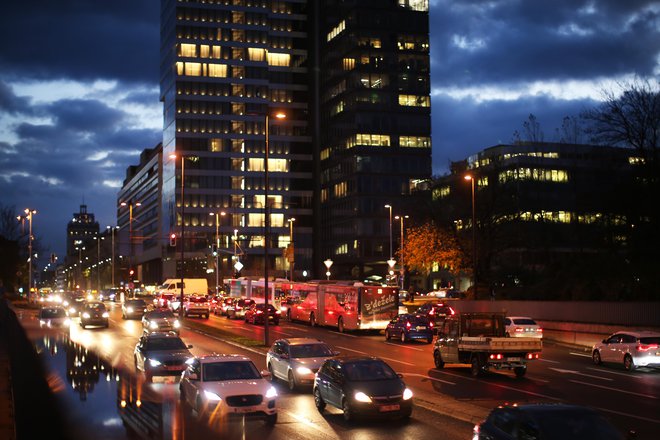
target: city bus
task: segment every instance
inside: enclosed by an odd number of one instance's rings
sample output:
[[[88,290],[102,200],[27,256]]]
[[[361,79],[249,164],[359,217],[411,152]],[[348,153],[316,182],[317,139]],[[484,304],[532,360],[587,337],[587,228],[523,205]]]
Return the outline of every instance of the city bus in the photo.
[[[256,279],[245,277],[234,279],[225,279],[224,283],[228,292],[230,297],[241,298],[248,298],[252,299],[257,303],[263,303],[265,298],[264,293],[264,286],[265,288],[264,278]],[[289,288],[290,281],[284,279],[276,279],[268,281],[269,299],[269,303],[273,305],[278,310],[280,310],[282,302]]]
[[[286,293],[291,297],[290,317],[291,321],[308,322],[312,327],[316,325],[334,327],[340,332],[347,330],[384,330],[390,321],[398,312],[398,287],[369,285],[358,282],[344,282],[338,281],[330,283],[292,283],[290,288]]]

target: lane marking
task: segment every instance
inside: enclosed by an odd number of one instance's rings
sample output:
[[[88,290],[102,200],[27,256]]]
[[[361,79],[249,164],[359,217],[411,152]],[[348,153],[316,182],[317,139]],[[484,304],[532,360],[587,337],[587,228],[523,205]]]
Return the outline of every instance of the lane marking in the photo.
[[[446,384],[452,385],[456,385],[456,383],[439,379],[435,378],[425,375],[414,373],[403,373],[404,376],[414,376],[419,377]]]
[[[363,355],[367,355],[369,354],[361,351],[360,351],[345,347],[337,346],[338,349],[341,349],[350,351],[358,353]]]
[[[653,419],[645,417],[632,414],[625,413],[614,410],[605,409],[605,408],[596,407],[596,410],[597,409],[601,411],[608,412],[619,415],[637,419],[653,423],[660,423],[660,420]]]
[[[330,331],[330,333],[332,333],[343,336],[355,338],[359,337],[357,335],[353,335],[345,333],[343,333],[336,331]]]
[[[396,344],[388,342],[385,342],[386,345],[389,345],[397,347],[402,347],[418,351],[426,351],[421,349],[401,344]]]
[[[630,378],[643,379],[644,377],[633,375],[629,373],[624,373],[606,370],[604,369],[595,368],[591,367],[587,367],[586,369],[600,372],[608,374],[613,374],[622,376]]]
[[[395,359],[384,357],[382,356],[378,356],[379,358],[391,361],[391,362],[395,362],[410,366],[416,366],[418,365],[402,361]]]
[[[532,376],[527,376],[528,379],[535,381],[546,383],[551,382],[548,380],[542,379]]]
[[[330,431],[322,427],[307,417],[299,415],[290,411],[286,410],[283,412],[289,415],[294,419],[308,427],[312,428],[318,431],[324,435],[330,438],[336,438],[336,433]]]
[[[599,376],[591,375],[579,372],[580,371],[562,369],[558,368],[552,368],[552,367],[548,369],[551,370],[561,373],[566,373],[578,375],[597,379],[601,380],[612,381],[614,379],[601,377]]]
[[[558,364],[562,362],[547,359],[541,358],[539,359],[538,360],[538,361],[552,363]]]
[[[623,393],[656,400],[660,398],[659,397],[651,395],[642,394],[610,387],[600,385],[574,380],[569,381],[572,382],[585,385],[599,388]]]
[[[570,355],[578,356],[583,357],[591,358],[592,356],[588,354],[579,353],[573,352],[569,352]]]

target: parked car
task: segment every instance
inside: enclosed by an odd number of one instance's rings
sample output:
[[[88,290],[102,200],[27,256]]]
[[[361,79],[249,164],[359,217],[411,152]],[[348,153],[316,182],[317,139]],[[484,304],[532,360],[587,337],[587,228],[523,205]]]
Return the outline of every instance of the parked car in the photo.
[[[455,315],[455,310],[450,306],[443,302],[439,302],[429,301],[424,304],[417,309],[415,313],[419,315],[425,315],[429,317],[433,323],[436,331],[442,324],[447,316]]]
[[[186,317],[194,315],[208,319],[210,314],[210,304],[207,296],[203,295],[192,295],[184,297],[183,308],[183,312]]]
[[[507,337],[531,337],[542,338],[543,336],[542,329],[531,317],[505,317],[504,321],[506,334]]]
[[[268,372],[260,372],[249,358],[239,355],[207,355],[193,359],[182,375],[179,387],[181,399],[197,411],[197,415],[202,416],[212,414],[220,419],[236,417],[263,418],[268,425],[274,425],[277,421],[276,399],[278,395],[274,386],[265,379],[264,375],[268,376]]]
[[[594,409],[570,404],[526,404],[514,406],[504,406],[493,409],[485,420],[473,428],[473,440],[548,439],[575,440],[593,439],[606,440],[617,440],[624,439],[623,435],[615,429],[609,421]]]
[[[273,380],[280,379],[286,381],[290,390],[293,391],[300,386],[307,385],[313,385],[315,374],[318,370],[321,364],[326,360],[339,354],[334,351],[324,342],[316,339],[306,338],[290,338],[277,340],[269,350],[267,354],[266,361],[267,368],[270,373]]]
[[[269,322],[275,325],[279,325],[280,317],[281,313],[278,309],[277,311],[272,304],[268,304],[268,313],[266,313],[266,305],[262,303],[257,304],[251,304],[245,312],[244,317],[246,323],[249,322],[253,324],[265,324],[266,315],[268,315]]]
[[[141,337],[136,345],[134,352],[134,359],[136,371],[143,371],[148,382],[151,382],[154,376],[180,376],[187,366],[186,362],[194,357],[189,350],[193,345],[186,345],[179,336],[174,333],[152,333]]]
[[[244,318],[246,311],[252,304],[256,304],[254,300],[246,298],[241,298],[232,302],[232,304],[227,307],[226,316],[229,319],[237,319]]]
[[[180,322],[171,310],[167,309],[154,309],[156,310],[146,312],[142,319],[143,329],[143,333],[168,332],[174,332],[178,334],[180,330]]]
[[[83,329],[89,325],[109,327],[109,314],[104,304],[99,301],[88,301],[83,306],[80,312],[80,324]]]
[[[122,318],[125,319],[142,318],[147,311],[147,307],[146,302],[142,299],[126,299],[122,305]]]
[[[631,371],[639,367],[645,367],[660,368],[660,333],[657,332],[645,331],[634,332],[630,331],[622,331],[614,334],[599,343],[595,344],[592,351],[592,359],[595,364],[608,363],[621,363],[626,371]]]
[[[66,310],[62,307],[58,306],[47,306],[40,309],[38,318],[39,318],[40,327],[57,328],[68,328],[71,322],[68,315]]]
[[[390,418],[394,416],[408,418],[412,415],[413,403],[413,393],[405,384],[399,375],[384,361],[375,357],[340,357],[326,360],[316,374],[313,389],[313,393],[315,404],[318,410],[322,413],[328,404],[343,410],[343,416],[346,421],[351,421],[358,416],[364,416]]]
[[[400,314],[389,322],[385,330],[385,336],[386,340],[394,339],[398,339],[403,343],[412,340],[423,340],[430,344],[433,342],[434,328],[433,322],[427,315],[413,314]]]

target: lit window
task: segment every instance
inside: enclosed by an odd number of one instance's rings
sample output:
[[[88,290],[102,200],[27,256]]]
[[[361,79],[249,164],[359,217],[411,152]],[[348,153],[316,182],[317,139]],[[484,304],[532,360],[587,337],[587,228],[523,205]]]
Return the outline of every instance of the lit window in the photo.
[[[343,20],[327,34],[327,39],[328,43],[330,41],[342,32],[346,28],[346,24],[345,20]]]
[[[355,145],[382,146],[390,146],[390,135],[370,134],[357,134],[354,139],[349,139],[347,147],[349,148]],[[354,144],[350,145],[353,140]]]
[[[209,64],[208,65],[208,76],[211,77],[226,77],[227,75],[227,65],[223,64],[215,64],[211,63]]]
[[[344,58],[343,61],[343,70],[351,70],[355,68],[355,59],[353,58]]]
[[[408,95],[399,95],[399,105],[403,106],[430,107],[430,96]]]
[[[268,61],[268,66],[290,66],[290,55],[281,53],[273,53],[269,52],[267,55]]]
[[[180,46],[180,51],[179,55],[183,57],[197,57],[197,46],[194,44],[186,44],[182,43]]]
[[[264,61],[265,59],[265,53],[266,51],[262,48],[248,48],[248,56],[249,60],[254,61]]]
[[[415,136],[400,136],[399,141],[399,147],[425,148],[431,148],[431,137]]]
[[[341,182],[339,183],[334,185],[333,190],[333,194],[335,198],[339,198],[347,196],[348,190],[347,182]]]
[[[182,64],[184,64],[184,75],[189,76],[200,76],[201,74],[201,63],[193,63],[187,62]]]
[[[428,4],[428,0],[398,0],[399,6],[416,11],[427,12],[429,8]]]

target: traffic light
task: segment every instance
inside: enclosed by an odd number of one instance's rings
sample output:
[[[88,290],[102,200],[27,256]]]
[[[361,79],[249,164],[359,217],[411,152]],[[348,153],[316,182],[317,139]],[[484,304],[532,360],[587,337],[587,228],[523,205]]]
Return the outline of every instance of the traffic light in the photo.
[[[129,281],[133,282],[135,272],[134,269],[130,269],[129,272]]]
[[[218,255],[218,251],[216,246],[217,245],[213,244],[211,246],[211,253],[213,257],[216,257]]]
[[[173,232],[170,236],[170,246],[172,247],[176,247],[176,234],[174,233]]]

